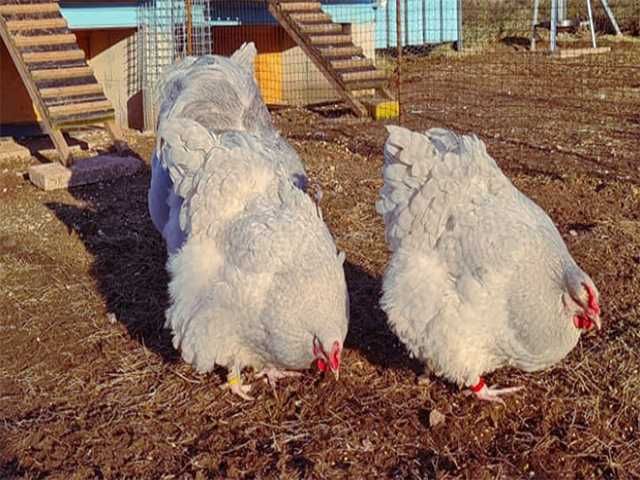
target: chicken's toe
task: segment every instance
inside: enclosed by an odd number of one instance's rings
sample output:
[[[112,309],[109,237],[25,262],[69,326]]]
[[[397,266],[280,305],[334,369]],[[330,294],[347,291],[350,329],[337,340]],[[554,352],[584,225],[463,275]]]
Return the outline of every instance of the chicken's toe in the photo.
[[[266,379],[271,387],[275,389],[278,380],[289,377],[297,377],[303,375],[299,372],[293,371],[281,370],[272,367],[268,367],[256,374],[256,378],[266,377]]]
[[[504,400],[500,397],[517,392],[525,388],[523,386],[519,386],[503,388],[497,388],[496,384],[490,387],[485,384],[484,380],[481,377],[478,382],[472,387],[469,393],[474,393],[479,400],[495,402],[505,405]]]
[[[234,394],[240,397],[245,400],[250,401],[254,401],[254,398],[247,394],[251,389],[251,385],[243,385],[240,377],[230,376],[226,384],[221,387],[224,389],[228,389]]]

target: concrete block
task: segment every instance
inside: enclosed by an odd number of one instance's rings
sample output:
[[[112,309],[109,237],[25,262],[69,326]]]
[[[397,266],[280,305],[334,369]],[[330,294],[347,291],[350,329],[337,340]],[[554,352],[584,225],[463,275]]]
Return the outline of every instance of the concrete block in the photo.
[[[52,190],[90,184],[134,174],[142,165],[141,161],[132,157],[122,157],[103,155],[77,161],[69,168],[57,163],[49,163],[30,167],[28,171],[30,181],[43,190]]]
[[[26,161],[30,159],[31,155],[29,149],[23,146],[18,144],[10,137],[0,137],[0,162],[8,160],[15,160]]]

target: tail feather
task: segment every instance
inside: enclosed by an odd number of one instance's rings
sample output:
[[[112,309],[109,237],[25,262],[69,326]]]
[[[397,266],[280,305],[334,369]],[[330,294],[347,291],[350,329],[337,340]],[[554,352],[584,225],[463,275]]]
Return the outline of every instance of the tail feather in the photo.
[[[375,209],[384,217],[387,241],[392,251],[397,249],[404,238],[417,231],[424,232],[429,239],[434,239],[447,222],[448,208],[457,195],[464,195],[465,189],[472,189],[486,180],[502,182],[503,175],[486,151],[484,143],[474,136],[460,136],[449,130],[436,128],[423,133],[411,131],[402,127],[388,126],[389,135],[384,148],[383,186]],[[473,183],[469,180],[482,172],[482,180]]]
[[[250,70],[253,74],[253,65],[255,58],[257,55],[257,50],[253,42],[249,42],[243,44],[240,48],[235,51],[230,58],[244,68]]]

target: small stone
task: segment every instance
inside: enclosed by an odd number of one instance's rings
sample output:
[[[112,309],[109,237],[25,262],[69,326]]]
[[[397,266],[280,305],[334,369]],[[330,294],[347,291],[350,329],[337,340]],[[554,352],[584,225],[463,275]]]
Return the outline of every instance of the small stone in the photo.
[[[365,438],[362,442],[363,451],[367,452],[372,451],[374,450],[374,446],[372,442],[367,438]]]
[[[115,314],[111,312],[107,313],[107,320],[110,322],[108,323],[114,324],[117,322],[117,318]]]
[[[444,423],[446,419],[445,415],[440,412],[439,411],[434,409],[430,412],[429,417],[429,424],[432,428],[442,424]]]
[[[569,234],[574,237],[576,237],[578,234],[576,230],[571,229],[570,231],[569,229]]]

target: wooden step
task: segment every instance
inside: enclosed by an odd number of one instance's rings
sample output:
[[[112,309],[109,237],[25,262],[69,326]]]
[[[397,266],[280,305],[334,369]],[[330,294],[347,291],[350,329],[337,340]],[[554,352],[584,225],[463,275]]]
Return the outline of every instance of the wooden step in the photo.
[[[89,125],[106,122],[115,119],[115,112],[112,110],[105,110],[103,111],[80,113],[70,115],[56,118],[52,120],[54,125],[58,128],[66,128],[78,126]]]
[[[311,45],[324,45],[347,44],[352,44],[351,35],[345,34],[341,34],[337,35],[314,35],[309,38]]]
[[[63,28],[67,26],[66,19],[59,17],[61,18],[34,19],[30,20],[11,20],[6,22],[7,28],[10,31],[40,30],[44,30],[52,28]]]
[[[364,70],[341,73],[340,74],[341,79],[346,83],[355,82],[365,80],[387,80],[388,76],[386,72],[382,70],[374,69],[367,69],[369,70]]]
[[[103,94],[102,86],[96,83],[88,84],[62,87],[48,88],[41,89],[40,92],[43,99],[59,97],[67,97],[76,95],[80,95]]]
[[[351,46],[341,47],[334,47],[320,48],[321,55],[326,58],[337,58],[358,56],[362,56],[363,52],[362,48],[352,45]]]
[[[89,67],[74,67],[70,68],[60,68],[36,70],[31,71],[31,75],[35,81],[54,80],[60,79],[77,78],[93,76],[93,70]]]
[[[300,29],[303,33],[311,35],[311,34],[326,33],[342,33],[342,25],[334,23],[307,23],[305,24],[300,24]]]
[[[38,3],[16,4],[6,4],[0,5],[0,15],[15,15],[39,13],[50,13],[59,11],[58,3],[49,2],[47,3]]]
[[[73,103],[65,105],[48,107],[49,114],[55,119],[59,117],[67,116],[80,113],[87,113],[113,110],[110,100],[101,100],[103,101],[80,103]]]
[[[294,22],[303,23],[324,22],[326,23],[332,21],[331,17],[326,14],[322,12],[316,13],[290,13],[289,15]]]
[[[22,53],[22,58],[25,63],[34,63],[55,61],[74,60],[81,60],[85,59],[85,54],[83,50],[77,49],[72,49],[70,50],[51,51],[43,52],[38,52]]]
[[[14,36],[15,45],[19,48],[23,48],[37,46],[69,44],[77,42],[74,34],[68,33],[70,34],[44,35],[26,36],[22,35]]]
[[[85,103],[103,101],[108,100],[103,93],[99,93],[101,94],[84,95],[64,97],[54,97],[48,98],[43,100],[47,108],[51,108],[51,107],[67,105],[79,103]]]
[[[330,64],[333,69],[337,71],[342,70],[348,70],[357,68],[374,67],[372,60],[368,58],[358,58],[354,59],[347,59],[331,60]]]
[[[378,89],[386,86],[387,82],[386,78],[382,79],[362,80],[356,80],[345,82],[345,86],[349,91],[354,92],[360,90]]]
[[[298,1],[294,2],[288,2],[280,3],[279,7],[283,12],[302,11],[321,11],[321,6],[320,2],[314,1],[309,1],[303,2]]]

